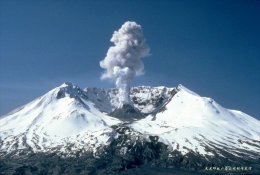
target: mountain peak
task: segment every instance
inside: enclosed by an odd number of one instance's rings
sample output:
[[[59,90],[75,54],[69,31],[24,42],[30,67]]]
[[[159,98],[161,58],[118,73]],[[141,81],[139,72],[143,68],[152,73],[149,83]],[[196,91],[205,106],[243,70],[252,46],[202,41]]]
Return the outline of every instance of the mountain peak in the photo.
[[[64,83],[58,87],[54,89],[57,89],[56,96],[57,99],[62,98],[66,96],[68,96],[72,98],[77,98],[83,95],[83,91],[77,86],[70,82],[66,82]]]
[[[200,95],[187,88],[181,84],[180,83],[177,87],[177,90],[180,91],[184,91],[190,94],[200,97]]]
[[[65,82],[60,86],[58,87],[63,87],[70,86],[68,87],[76,86],[71,82]]]

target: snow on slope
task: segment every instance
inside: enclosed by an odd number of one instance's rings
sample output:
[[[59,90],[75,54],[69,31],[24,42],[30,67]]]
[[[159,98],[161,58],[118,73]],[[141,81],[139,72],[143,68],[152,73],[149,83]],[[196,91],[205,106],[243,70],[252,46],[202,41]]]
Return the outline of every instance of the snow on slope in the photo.
[[[4,142],[2,149],[16,149],[16,147],[10,145],[16,145],[17,139],[19,148],[22,148],[28,145],[34,149],[34,151],[41,150],[45,150],[50,147],[54,147],[63,143],[73,143],[76,139],[81,138],[83,143],[81,146],[93,139],[98,137],[96,145],[106,143],[109,137],[103,134],[112,131],[110,126],[121,122],[119,120],[108,116],[104,114],[95,108],[94,104],[84,99],[84,92],[70,83],[66,83],[52,90],[41,97],[26,105],[12,113],[2,118],[0,124],[1,131],[0,132],[0,137]],[[92,135],[93,138],[85,136]],[[80,143],[79,141],[74,143]]]
[[[198,153],[210,155],[212,154],[205,149],[205,146],[211,147],[212,142],[216,146],[222,148],[238,148],[245,149],[259,155],[260,153],[260,144],[259,147],[252,146],[256,144],[254,141],[260,141],[260,121],[239,111],[229,110],[224,108],[211,99],[210,98],[202,97],[179,84],[177,94],[166,104],[162,110],[155,115],[150,115],[143,119],[135,122],[130,126],[134,129],[148,135],[155,135],[159,136],[160,140],[167,144],[171,145],[173,150],[178,149],[184,154],[191,150]],[[236,154],[234,149],[233,154]]]
[[[215,149],[213,148],[227,149],[231,151],[233,155],[240,156],[242,152],[248,156],[260,155],[260,121],[257,120],[239,111],[225,109],[210,98],[202,97],[180,85],[176,88],[156,87],[147,87],[143,86],[131,88],[130,96],[135,108],[139,109],[146,117],[128,125],[136,132],[147,137],[150,135],[158,135],[161,141],[169,145],[171,150],[178,150],[184,154],[192,151],[204,155],[212,155],[208,148]],[[87,88],[83,90],[70,83],[65,83],[26,105],[8,114],[0,119],[0,150],[9,151],[25,148],[29,146],[33,151],[51,151],[54,147],[63,152],[68,153],[82,149],[95,151],[95,149],[101,145],[109,144],[109,140],[113,135],[112,125],[122,124],[122,121],[109,115],[118,105],[117,89]]]

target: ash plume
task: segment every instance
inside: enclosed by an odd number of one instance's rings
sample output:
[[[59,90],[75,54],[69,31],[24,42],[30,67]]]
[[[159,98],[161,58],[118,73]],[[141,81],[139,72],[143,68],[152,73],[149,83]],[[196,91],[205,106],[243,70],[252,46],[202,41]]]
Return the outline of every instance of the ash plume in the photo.
[[[102,74],[101,79],[111,79],[115,82],[116,86],[119,90],[119,103],[120,101],[119,107],[125,104],[131,104],[130,98],[129,94],[131,85],[135,76],[143,74],[144,66],[141,58],[149,55],[149,46],[145,43],[146,39],[144,38],[141,26],[134,22],[127,21],[123,24],[119,30],[114,32],[112,37],[110,41],[115,44],[109,48],[106,56],[104,60],[100,61],[100,66],[105,69],[105,72]]]

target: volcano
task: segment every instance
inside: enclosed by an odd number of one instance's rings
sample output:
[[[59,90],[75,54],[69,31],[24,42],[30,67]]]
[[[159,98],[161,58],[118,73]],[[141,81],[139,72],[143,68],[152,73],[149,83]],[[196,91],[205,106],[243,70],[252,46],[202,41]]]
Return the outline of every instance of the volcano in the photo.
[[[182,85],[172,88],[162,86],[158,87],[141,86],[131,88],[130,95],[132,105],[124,105],[119,109],[118,89],[87,88],[82,89],[71,83],[65,83],[31,102],[19,108],[0,118],[0,174],[138,174],[148,174],[191,173],[195,174],[222,173],[232,173],[257,174],[260,170],[260,121],[240,111],[227,109],[223,107],[211,98],[202,97]]]

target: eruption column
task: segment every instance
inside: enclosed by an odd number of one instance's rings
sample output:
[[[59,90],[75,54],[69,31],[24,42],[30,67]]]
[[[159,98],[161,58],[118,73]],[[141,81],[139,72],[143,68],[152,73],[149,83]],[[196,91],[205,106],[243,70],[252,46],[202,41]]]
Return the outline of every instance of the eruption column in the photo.
[[[100,61],[100,66],[106,70],[102,75],[101,79],[111,79],[115,81],[116,86],[119,90],[119,103],[120,101],[119,108],[125,104],[131,104],[129,94],[131,85],[135,76],[143,74],[144,66],[141,60],[141,58],[149,55],[149,49],[148,45],[146,45],[141,26],[134,22],[126,21],[121,27],[118,31],[115,31],[110,41],[115,44],[109,48],[106,56],[104,60]]]

